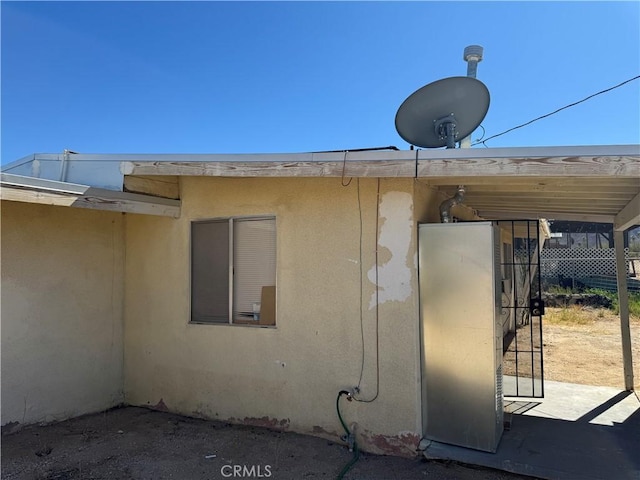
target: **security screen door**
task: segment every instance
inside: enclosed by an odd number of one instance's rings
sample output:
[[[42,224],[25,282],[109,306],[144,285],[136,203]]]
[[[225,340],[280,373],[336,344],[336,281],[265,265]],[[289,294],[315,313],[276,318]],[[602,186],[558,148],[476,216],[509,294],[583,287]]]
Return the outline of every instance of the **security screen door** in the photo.
[[[543,243],[538,220],[510,220],[496,222],[501,230],[502,244],[501,260],[502,286],[502,308],[501,317],[503,324],[503,392],[505,397],[535,397],[540,398],[544,396],[543,369],[542,317],[544,313],[541,288],[540,253]]]

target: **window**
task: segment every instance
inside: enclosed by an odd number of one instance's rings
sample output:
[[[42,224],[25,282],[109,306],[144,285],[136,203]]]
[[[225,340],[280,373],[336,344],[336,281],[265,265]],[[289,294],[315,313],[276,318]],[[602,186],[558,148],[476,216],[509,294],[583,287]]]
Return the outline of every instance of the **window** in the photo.
[[[513,266],[514,261],[512,255],[513,255],[512,246],[510,243],[502,243],[502,263],[501,267],[502,271],[502,280],[511,280],[513,276],[512,274]]]
[[[274,217],[253,217],[249,218],[234,218],[192,222],[191,227],[191,322],[200,323],[251,324],[258,325],[275,325],[276,246],[276,226]]]

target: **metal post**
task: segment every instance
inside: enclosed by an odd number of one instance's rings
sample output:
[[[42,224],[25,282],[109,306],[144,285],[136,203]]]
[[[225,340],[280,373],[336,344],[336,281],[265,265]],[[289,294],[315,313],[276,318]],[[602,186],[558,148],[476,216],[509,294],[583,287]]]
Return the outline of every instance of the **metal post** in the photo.
[[[60,168],[59,181],[64,182],[66,181],[67,162],[69,161],[69,157],[70,151],[66,149],[63,151],[63,155],[61,161]]]
[[[463,58],[467,63],[467,77],[476,78],[477,70],[477,64],[482,60],[483,56],[483,47],[478,45],[470,45],[465,48],[463,54]],[[471,144],[471,133],[469,135],[460,141],[460,148],[470,148]]]
[[[454,148],[455,148],[455,137],[456,127],[455,123],[446,123],[446,133],[447,145],[447,149]]]
[[[629,308],[627,282],[627,275],[626,262],[624,252],[624,232],[615,230],[614,233],[614,243],[616,258],[616,269],[619,304],[619,311],[621,330],[622,349],[624,370],[625,390],[630,391],[634,389],[634,382],[632,358],[632,350],[629,319]]]

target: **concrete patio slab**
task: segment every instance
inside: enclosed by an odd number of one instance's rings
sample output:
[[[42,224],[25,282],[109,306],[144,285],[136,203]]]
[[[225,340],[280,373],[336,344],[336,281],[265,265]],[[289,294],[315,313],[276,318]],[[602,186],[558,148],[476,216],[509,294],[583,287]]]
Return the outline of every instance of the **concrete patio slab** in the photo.
[[[504,433],[496,453],[492,454],[436,442],[429,443],[424,454],[427,459],[444,459],[484,466],[546,479],[578,480],[603,479],[640,480],[640,401],[635,393],[608,387],[599,387],[546,381],[544,399],[518,398],[505,399],[505,419],[511,426]]]

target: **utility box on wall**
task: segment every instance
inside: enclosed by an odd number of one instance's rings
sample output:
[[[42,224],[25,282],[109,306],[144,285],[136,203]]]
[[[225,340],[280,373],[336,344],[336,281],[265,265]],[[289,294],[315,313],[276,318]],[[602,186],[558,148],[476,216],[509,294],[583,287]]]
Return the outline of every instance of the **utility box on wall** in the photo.
[[[423,434],[428,439],[484,451],[495,452],[503,431],[502,354],[500,252],[500,237],[497,226],[489,222],[423,224],[419,226],[419,259],[420,311],[422,355],[422,396]]]

